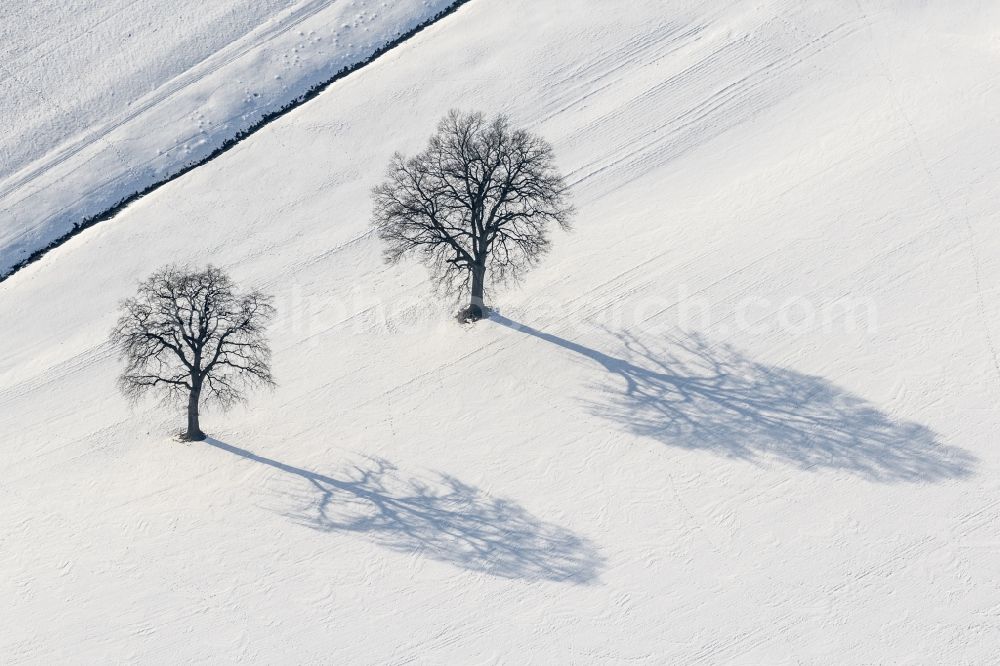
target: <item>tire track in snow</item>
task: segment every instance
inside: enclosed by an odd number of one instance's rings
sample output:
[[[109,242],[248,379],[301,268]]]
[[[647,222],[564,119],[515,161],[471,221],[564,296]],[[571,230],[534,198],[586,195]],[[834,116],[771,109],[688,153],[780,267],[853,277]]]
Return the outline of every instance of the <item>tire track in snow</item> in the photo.
[[[570,88],[565,94],[555,96],[547,100],[546,107],[557,107],[538,120],[539,124],[580,105],[588,99],[602,93],[622,79],[616,77],[604,83],[606,78],[638,61],[647,67],[689,45],[691,40],[695,40],[706,28],[705,23],[685,28],[672,23],[661,27],[664,32],[654,32],[619,51],[612,52],[565,74],[555,87]],[[581,79],[585,75],[589,75],[588,79]]]
[[[104,343],[87,348],[63,360],[56,363],[40,373],[32,375],[27,379],[6,385],[0,393],[0,406],[4,406],[25,395],[62,380],[69,376],[80,372],[112,356],[112,350],[109,343]]]
[[[109,140],[106,134],[92,138],[88,137],[85,147],[100,143],[104,144],[118,159],[127,172],[123,176],[127,175],[133,179],[137,177],[133,166],[115,143]],[[4,66],[0,64],[0,72],[4,73],[22,87],[29,90],[52,107],[57,108],[68,116],[71,112],[39,89],[32,86],[18,77]],[[7,179],[10,186],[6,184],[0,185],[0,199],[11,193],[21,185],[35,177],[52,166],[56,166],[69,158],[59,158],[57,153],[57,158],[48,166],[44,165],[19,181],[15,178]],[[9,211],[9,206],[2,211]],[[0,282],[4,278],[0,277]]]
[[[715,91],[699,97],[702,101],[619,146],[615,154],[606,155],[569,173],[567,177],[573,187],[581,184],[608,170],[624,166],[627,174],[642,173],[673,159],[750,120],[795,91],[789,84],[787,73],[797,70],[807,61],[852,35],[860,28],[855,21],[846,21],[804,42],[793,44],[787,49],[771,45],[775,40],[750,33],[740,40],[726,43],[695,64],[648,89],[625,105],[581,128],[580,135],[590,131],[604,133],[603,127],[633,127],[627,117],[651,106],[669,108],[669,100],[678,88],[684,90],[696,87],[704,80],[706,71],[729,67],[738,72],[748,60],[767,59],[748,74]],[[791,82],[805,81],[809,72],[800,72]]]

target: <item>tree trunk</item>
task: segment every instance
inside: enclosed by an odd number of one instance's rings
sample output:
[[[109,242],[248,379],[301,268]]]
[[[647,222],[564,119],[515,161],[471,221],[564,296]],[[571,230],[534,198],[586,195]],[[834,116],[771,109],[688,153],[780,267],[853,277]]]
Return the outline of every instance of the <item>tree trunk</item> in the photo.
[[[188,423],[185,438],[191,441],[200,441],[205,439],[205,434],[201,431],[199,421],[199,410],[200,392],[201,388],[200,383],[196,383],[190,392],[188,406]]]
[[[483,298],[485,277],[486,270],[485,265],[477,265],[472,266],[472,282],[470,306],[468,312],[469,319],[475,321],[482,319],[485,315],[486,310]]]

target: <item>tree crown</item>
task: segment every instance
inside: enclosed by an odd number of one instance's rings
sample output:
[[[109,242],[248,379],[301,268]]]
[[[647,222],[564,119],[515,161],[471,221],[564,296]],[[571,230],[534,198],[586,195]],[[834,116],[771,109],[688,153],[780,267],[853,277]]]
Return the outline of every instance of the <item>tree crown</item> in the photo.
[[[162,268],[140,283],[136,296],[122,300],[119,319],[109,338],[126,365],[119,379],[119,387],[128,398],[138,399],[154,388],[162,391],[165,399],[178,399],[195,390],[224,408],[243,399],[245,389],[254,386],[274,386],[270,367],[271,351],[265,336],[265,328],[275,313],[270,297],[257,290],[239,294],[227,273],[213,266],[198,270],[172,265]]]
[[[462,113],[454,110],[441,120],[425,151],[407,159],[400,153],[394,154],[384,182],[373,189],[373,225],[386,245],[385,256],[390,263],[415,254],[427,262],[444,288],[462,288],[475,268],[489,268],[493,281],[515,280],[550,250],[549,228],[553,225],[569,230],[572,212],[567,185],[556,170],[552,149],[545,140],[522,129],[514,129],[504,114],[487,121],[481,113]]]

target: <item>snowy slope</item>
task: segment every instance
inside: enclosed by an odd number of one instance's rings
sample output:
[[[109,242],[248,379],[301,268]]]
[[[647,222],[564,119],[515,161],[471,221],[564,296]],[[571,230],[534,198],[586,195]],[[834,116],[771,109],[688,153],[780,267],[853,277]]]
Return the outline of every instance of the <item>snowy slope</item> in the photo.
[[[222,156],[70,241],[1,285],[0,446],[0,660],[5,663],[258,661],[264,663],[991,663],[1000,643],[1000,452],[1000,369],[998,85],[1000,12],[990,3],[849,2],[630,2],[473,2]],[[467,328],[455,324],[418,266],[382,267],[378,242],[367,232],[368,194],[394,150],[415,151],[450,106],[504,111],[552,141],[580,209],[574,233],[557,235],[553,254],[519,288],[491,295],[502,316]],[[133,282],[169,261],[214,262],[274,293],[281,313],[273,331],[278,389],[231,413],[204,416],[211,443],[187,445],[170,440],[181,418],[150,403],[131,410],[113,390],[117,364],[103,340]]]
[[[388,3],[371,0],[240,0],[153,2],[141,0],[49,2],[5,3],[0,11],[0,36],[5,52],[0,67],[0,276],[86,218],[104,211],[123,199],[201,159],[236,134],[344,68],[364,60],[385,44],[452,4],[446,0],[398,0]]]

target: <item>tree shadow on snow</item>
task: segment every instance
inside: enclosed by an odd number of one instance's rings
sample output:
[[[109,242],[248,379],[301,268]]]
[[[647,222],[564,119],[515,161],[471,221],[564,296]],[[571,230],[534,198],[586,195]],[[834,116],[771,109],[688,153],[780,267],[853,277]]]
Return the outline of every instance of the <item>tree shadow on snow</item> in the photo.
[[[712,451],[728,457],[757,461],[777,460],[802,469],[841,469],[877,482],[931,482],[971,476],[977,459],[962,449],[941,444],[932,430],[913,422],[897,421],[862,398],[841,389],[821,378],[755,362],[729,346],[710,346],[702,336],[660,341],[655,347],[627,333],[618,334],[620,357],[612,356],[493,314],[492,321],[551,343],[598,363],[607,373],[595,387],[606,399],[586,402],[592,413],[622,424],[628,431],[674,446]]]
[[[394,466],[382,459],[372,459],[367,466],[354,465],[341,479],[324,475],[267,458],[209,437],[205,440],[207,444],[305,480],[309,485],[293,495],[302,508],[289,515],[299,523],[320,531],[363,533],[380,545],[398,552],[417,553],[469,570],[511,579],[582,583],[597,581],[603,560],[592,543],[564,528],[541,520],[513,501],[490,497],[450,476],[440,474],[431,482],[402,477]]]

